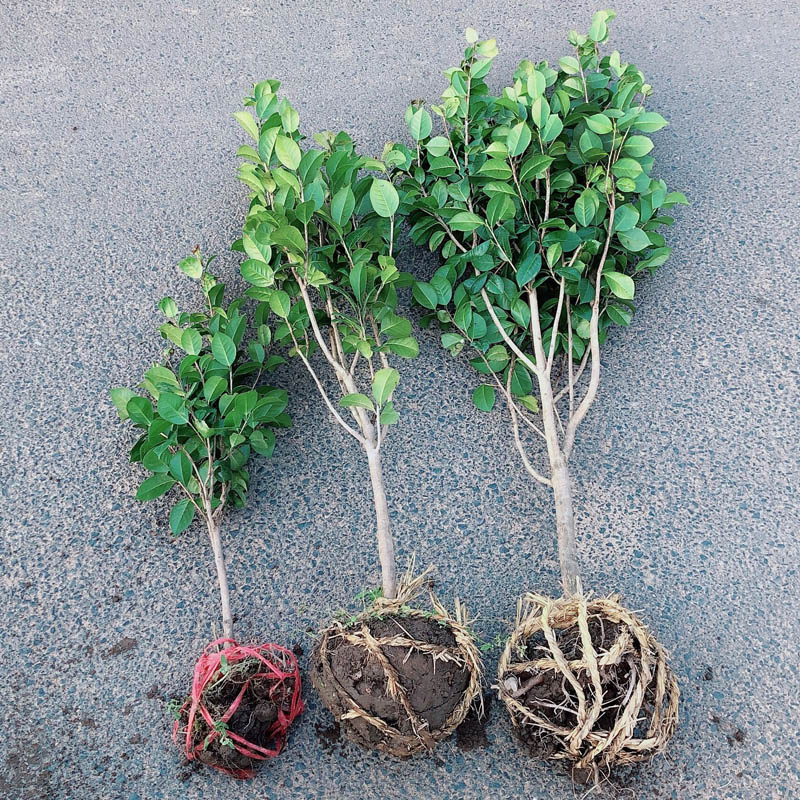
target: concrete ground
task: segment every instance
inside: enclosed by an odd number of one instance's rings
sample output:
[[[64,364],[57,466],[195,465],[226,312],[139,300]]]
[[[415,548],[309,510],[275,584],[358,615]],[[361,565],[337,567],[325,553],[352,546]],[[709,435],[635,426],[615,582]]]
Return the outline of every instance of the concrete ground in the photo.
[[[567,29],[587,28],[595,4],[552,2],[246,2],[25,2],[9,0],[0,8],[0,263],[3,291],[0,374],[3,657],[0,796],[12,798],[357,798],[573,798],[573,787],[557,767],[528,760],[496,703],[487,730],[489,747],[466,752],[449,740],[433,756],[404,763],[336,741],[328,714],[307,691],[308,710],[294,730],[286,753],[245,784],[185,767],[168,739],[165,698],[186,690],[193,662],[218,616],[211,559],[201,529],[171,541],[162,502],[141,506],[132,497],[142,472],[126,463],[132,432],[117,422],[108,387],[134,383],[158,352],[155,303],[164,293],[187,299],[190,287],[173,266],[195,244],[224,253],[243,216],[245,189],[234,180],[236,146],[245,139],[230,115],[255,79],[279,77],[301,113],[303,130],[348,128],[366,153],[380,154],[385,139],[405,137],[402,111],[410,98],[436,98],[444,85],[440,71],[458,61],[467,24],[498,38],[497,85],[521,58],[564,55]],[[798,512],[797,151],[797,10],[781,0],[623,2],[611,42],[644,71],[656,88],[652,106],[672,122],[657,138],[658,173],[693,200],[669,235],[675,255],[640,291],[641,308],[629,330],[616,332],[605,349],[601,397],[582,428],[575,456],[575,485],[586,583],[598,593],[616,589],[649,620],[671,652],[683,693],[681,725],[668,754],[618,779],[620,798],[798,798]],[[400,555],[438,565],[441,595],[466,597],[486,641],[507,632],[517,596],[526,589],[558,590],[551,497],[523,476],[502,414],[482,415],[470,406],[474,375],[423,332],[421,358],[405,367],[398,401],[405,416],[386,444],[387,482]],[[295,366],[280,379],[290,390],[294,428],[281,438],[274,460],[255,462],[250,508],[228,519],[230,569],[240,636],[311,646],[309,634],[378,576],[366,468],[352,443],[326,419],[308,378]],[[429,270],[432,261],[408,253],[403,263]],[[229,253],[219,267],[226,277],[237,273]],[[499,652],[485,658],[492,679]]]

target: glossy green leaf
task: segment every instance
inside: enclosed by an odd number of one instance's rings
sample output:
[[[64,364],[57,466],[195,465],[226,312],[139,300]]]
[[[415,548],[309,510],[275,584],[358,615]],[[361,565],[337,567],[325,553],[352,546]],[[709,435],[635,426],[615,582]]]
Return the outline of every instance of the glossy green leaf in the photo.
[[[351,217],[355,208],[355,196],[350,186],[346,185],[337,191],[331,200],[331,217],[339,226],[343,226]]]
[[[481,384],[473,391],[472,399],[475,407],[484,412],[488,412],[492,410],[495,404],[496,398],[496,393],[493,386],[486,384]]]
[[[633,299],[635,291],[634,281],[630,276],[614,271],[603,272],[603,277],[614,295],[621,299],[629,300]]]
[[[275,140],[274,149],[279,161],[287,168],[291,170],[295,170],[299,167],[302,155],[299,147],[295,141],[287,136],[282,135],[278,135]]]
[[[176,536],[185,531],[191,524],[195,515],[195,507],[191,500],[187,498],[177,502],[171,510],[169,517],[169,524],[172,534]]]
[[[388,181],[383,179],[373,179],[370,191],[370,200],[373,208],[379,216],[387,218],[393,216],[399,205],[399,197],[397,192],[393,185]]]
[[[278,316],[284,318],[288,317],[291,307],[291,302],[288,294],[282,290],[277,290],[272,293],[269,300],[270,309]]]
[[[167,492],[174,486],[175,482],[169,475],[163,474],[155,474],[143,481],[138,488],[136,495],[136,499],[143,502],[155,499],[163,495]]]
[[[374,405],[371,399],[365,395],[360,393],[352,393],[342,397],[339,402],[342,407],[358,407],[374,411],[375,409]]]
[[[372,386],[372,393],[378,406],[382,406],[391,399],[393,393],[399,382],[399,373],[394,368],[384,368],[375,372],[375,375]]]
[[[236,346],[233,340],[227,334],[221,333],[217,333],[212,338],[211,348],[213,356],[217,361],[225,366],[230,366],[234,363],[236,356]]]

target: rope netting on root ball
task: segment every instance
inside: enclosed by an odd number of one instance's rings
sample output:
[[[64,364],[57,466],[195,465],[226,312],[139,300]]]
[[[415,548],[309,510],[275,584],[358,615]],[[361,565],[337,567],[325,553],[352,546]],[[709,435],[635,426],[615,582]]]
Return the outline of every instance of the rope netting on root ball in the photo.
[[[176,742],[181,738],[181,746],[188,761],[195,759],[237,778],[250,778],[257,763],[278,756],[285,743],[288,729],[294,719],[303,711],[300,674],[296,658],[291,651],[272,643],[255,646],[238,645],[232,639],[220,639],[209,645],[195,666],[191,695],[177,712],[173,735]]]
[[[589,600],[582,596],[554,599],[529,593],[519,600],[516,626],[500,659],[498,692],[510,714],[517,735],[539,756],[566,760],[572,764],[574,780],[583,783],[597,781],[614,767],[646,760],[663,749],[675,731],[678,718],[679,689],[661,645],[634,614],[621,606],[617,595]]]
[[[430,594],[433,611],[425,612],[408,605],[421,591],[427,572],[414,580],[407,576],[393,600],[378,598],[372,607],[346,623],[336,622],[323,631],[312,656],[311,679],[326,707],[332,712],[347,738],[365,747],[404,757],[433,749],[438,742],[452,734],[467,715],[472,705],[482,699],[480,690],[482,669],[479,654],[468,628],[467,611],[457,600],[454,617]]]

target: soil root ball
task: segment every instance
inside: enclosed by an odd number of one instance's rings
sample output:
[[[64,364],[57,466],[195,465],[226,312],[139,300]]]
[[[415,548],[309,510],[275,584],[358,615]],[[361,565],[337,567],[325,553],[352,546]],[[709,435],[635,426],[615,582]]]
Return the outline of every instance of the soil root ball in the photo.
[[[500,659],[497,692],[507,707],[516,733],[535,756],[566,760],[572,767],[574,780],[583,783],[596,782],[614,767],[645,760],[663,750],[677,726],[679,689],[662,646],[635,615],[620,604],[617,595],[592,600],[579,595],[555,600],[531,593],[519,600],[516,626]]]
[[[231,639],[220,639],[209,645],[195,665],[191,694],[177,712],[173,735],[189,761],[196,759],[241,780],[253,776],[253,769],[260,762],[277,756],[284,746],[290,724],[303,711],[300,674],[296,658],[290,650],[271,643],[254,646],[239,645]]]
[[[481,699],[481,666],[479,653],[469,631],[466,609],[459,601],[452,617],[431,593],[432,613],[412,608],[408,604],[420,591],[425,573],[412,581],[409,575],[394,600],[378,599],[373,606],[348,622],[335,622],[323,631],[312,656],[311,679],[323,702],[339,723],[345,736],[359,745],[401,757],[406,757],[433,749],[438,742],[450,736],[466,717],[473,704]]]

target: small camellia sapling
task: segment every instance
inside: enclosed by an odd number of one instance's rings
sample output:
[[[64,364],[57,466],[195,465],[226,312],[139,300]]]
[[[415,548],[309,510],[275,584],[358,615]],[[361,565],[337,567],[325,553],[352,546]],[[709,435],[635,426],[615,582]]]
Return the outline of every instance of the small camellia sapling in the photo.
[[[209,646],[196,664],[191,694],[185,702],[173,704],[176,736],[189,760],[197,759],[236,777],[250,777],[254,765],[281,752],[290,722],[302,711],[300,675],[294,653],[276,644],[240,645],[233,639],[233,618],[221,532],[227,509],[245,506],[250,476],[246,466],[253,454],[271,456],[275,443],[274,429],[288,425],[286,391],[259,384],[284,359],[267,353],[272,333],[257,312],[255,336],[249,336],[244,297],[225,303],[225,286],[207,270],[212,260],[196,250],[179,264],[182,272],[198,282],[204,303],[201,311],[180,311],[173,298],[163,298],[158,305],[167,320],[158,329],[168,345],[162,361],[145,372],[140,394],[127,388],[112,389],[111,396],[122,420],[129,420],[140,433],[129,458],[151,473],[137,489],[136,499],[147,502],[169,494],[176,498],[169,515],[169,526],[175,537],[185,532],[196,518],[205,525],[215,560],[222,615],[222,637]]]

